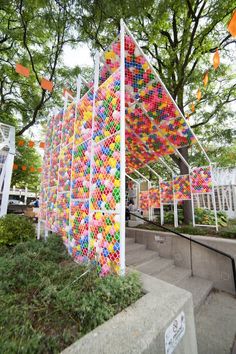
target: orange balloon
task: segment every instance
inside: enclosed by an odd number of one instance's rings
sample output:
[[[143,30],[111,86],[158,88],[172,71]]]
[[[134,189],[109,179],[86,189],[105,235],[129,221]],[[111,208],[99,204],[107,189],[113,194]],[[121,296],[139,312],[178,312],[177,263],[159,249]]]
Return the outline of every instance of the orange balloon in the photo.
[[[219,67],[220,63],[220,57],[218,49],[216,49],[216,51],[213,57],[213,65],[215,70]]]
[[[41,173],[42,172],[42,168],[38,168],[38,172]]]
[[[235,13],[233,13],[230,21],[228,25],[228,30],[233,37],[236,37],[236,11],[233,12]]]
[[[19,140],[18,142],[18,146],[24,146],[25,142],[24,140]]]
[[[32,165],[30,168],[30,172],[35,172],[35,169]]]
[[[197,95],[197,100],[200,101],[202,96],[202,94],[200,90],[201,89],[198,89],[197,93],[196,97]]]
[[[17,164],[13,164],[13,170],[17,170],[18,169],[18,165]]]
[[[34,147],[35,143],[33,141],[29,141],[28,144],[28,145],[30,148]]]
[[[27,168],[24,164],[22,167],[22,171],[26,171],[27,169]]]
[[[206,87],[208,83],[209,77],[208,71],[206,71],[204,75],[203,80],[204,87]]]

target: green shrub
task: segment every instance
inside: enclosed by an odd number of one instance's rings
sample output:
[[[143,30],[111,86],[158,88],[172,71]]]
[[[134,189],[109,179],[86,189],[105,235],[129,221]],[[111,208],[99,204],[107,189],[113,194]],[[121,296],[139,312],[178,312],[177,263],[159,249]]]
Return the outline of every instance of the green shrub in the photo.
[[[210,225],[214,225],[215,223],[215,216],[214,211],[207,209],[202,208],[198,208],[196,209],[195,210],[195,221],[197,224]],[[222,211],[218,211],[217,214],[218,222],[219,226],[225,227],[226,225],[227,227],[228,219],[226,213]]]
[[[0,218],[0,246],[4,245],[8,246],[12,246],[17,244],[17,243],[33,239],[36,237],[36,232],[35,227],[32,222],[28,219],[26,217],[12,214],[9,214],[4,217]]]
[[[76,264],[68,254],[62,242],[60,237],[54,235],[49,237],[47,241],[30,241],[19,244],[12,248],[4,255],[0,256],[0,271],[1,275],[0,294],[0,328],[5,329],[1,331],[0,342],[1,353],[40,353],[44,354],[51,353],[58,353],[85,334],[127,307],[141,297],[142,293],[140,280],[137,274],[133,273],[123,277],[113,275],[102,278],[98,276],[96,269],[91,268],[89,272],[85,273],[88,269],[84,266]]]

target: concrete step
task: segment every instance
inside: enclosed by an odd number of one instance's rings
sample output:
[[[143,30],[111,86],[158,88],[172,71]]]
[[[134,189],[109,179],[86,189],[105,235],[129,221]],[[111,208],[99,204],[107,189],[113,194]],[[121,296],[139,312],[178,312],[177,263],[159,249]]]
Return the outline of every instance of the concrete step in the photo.
[[[156,257],[147,261],[148,262],[142,263],[140,261],[139,265],[136,266],[136,269],[146,274],[151,275],[159,279],[158,274],[159,273],[165,269],[172,267],[174,263],[174,261],[170,259],[167,259],[159,257],[157,251],[156,253]]]
[[[126,252],[126,265],[129,266],[135,266],[135,269],[137,265],[147,262],[152,259],[155,258],[159,258],[157,252],[145,249],[145,245],[140,245],[143,246],[143,249],[138,248],[137,247],[135,251],[134,249],[128,252]],[[133,244],[136,245],[138,244]]]
[[[135,239],[134,238],[130,238],[126,237],[125,241],[126,245],[134,243]]]
[[[178,283],[177,286],[186,290],[192,293],[193,297],[194,310],[196,314],[197,313],[200,307],[204,302],[207,297],[211,291],[213,287],[213,282],[212,282],[208,280],[193,276]]]
[[[142,253],[146,251],[146,246],[142,244],[135,243],[133,242],[134,243],[129,243],[127,244],[126,242],[126,249],[125,247],[126,255],[132,252],[139,251],[141,252],[139,253]]]
[[[171,266],[173,267],[170,267],[161,271],[162,272],[157,273],[156,278],[160,279],[167,282],[175,285],[178,286],[178,283],[187,279],[191,276],[191,270],[188,269],[175,266]]]

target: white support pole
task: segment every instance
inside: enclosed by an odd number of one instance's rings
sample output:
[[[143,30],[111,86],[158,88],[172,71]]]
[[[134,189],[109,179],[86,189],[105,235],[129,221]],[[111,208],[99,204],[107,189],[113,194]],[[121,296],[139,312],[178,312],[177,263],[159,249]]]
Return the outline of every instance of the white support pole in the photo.
[[[162,178],[156,171],[147,164],[145,166],[156,176],[157,176],[160,181]]]
[[[125,154],[125,29],[123,20],[121,18],[120,23],[120,54],[121,52],[120,59],[120,93],[120,274],[123,275],[125,274],[125,171],[126,167]]]
[[[9,153],[6,159],[5,165],[6,163],[5,174],[3,189],[2,194],[1,206],[0,217],[5,216],[7,213],[8,204],[10,188],[12,173],[13,164],[14,160],[14,155],[10,153]]]
[[[213,173],[212,164],[210,164],[210,168],[212,180],[212,201],[214,210],[215,220],[215,224],[216,230],[218,233],[218,223],[217,212],[216,208],[215,193],[215,189],[214,182]]]
[[[42,221],[38,220],[37,231],[37,240],[40,240],[41,233],[40,235],[41,231],[41,222]]]
[[[191,173],[191,169],[190,167],[189,174],[190,187],[191,199],[192,215],[192,219],[193,227],[197,226],[196,225],[195,220],[195,211],[194,207],[195,209],[194,202],[194,196],[192,188]],[[199,199],[197,194],[197,200],[199,204]]]
[[[99,56],[99,52],[97,51],[95,55],[95,62],[94,81],[94,85],[93,102],[92,119],[91,140],[91,146],[90,167],[90,171],[89,192],[89,223],[88,244],[88,254],[90,251],[90,243],[91,239],[90,234],[91,230],[90,227],[92,220],[92,214],[91,216],[92,210],[91,206],[92,192],[92,185],[93,171],[92,167],[94,162],[94,140],[93,140],[95,120],[96,110],[96,94],[98,89],[99,73],[99,67],[100,63]]]
[[[8,141],[9,151],[7,157],[5,161],[5,175],[3,188],[2,193],[0,216],[1,217],[7,214],[8,203],[9,197],[11,180],[12,176],[13,165],[15,152],[15,129],[14,127],[10,127],[9,132],[9,136]]]
[[[161,196],[161,184],[162,180],[159,180],[159,184],[160,196],[160,222],[162,226],[164,223],[164,209]]]
[[[167,169],[171,174],[172,176],[175,175],[174,171],[170,168],[168,164],[161,158],[159,156],[159,160],[157,161],[160,161]]]

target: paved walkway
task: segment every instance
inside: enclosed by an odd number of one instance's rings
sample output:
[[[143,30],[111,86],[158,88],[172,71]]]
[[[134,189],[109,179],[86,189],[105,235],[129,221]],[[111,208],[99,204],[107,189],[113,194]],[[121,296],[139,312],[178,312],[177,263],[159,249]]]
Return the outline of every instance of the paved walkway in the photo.
[[[232,296],[223,292],[212,292],[201,307],[195,318],[196,318],[196,326],[198,345],[198,350],[199,354],[230,354],[232,349],[236,332],[236,299]]]

